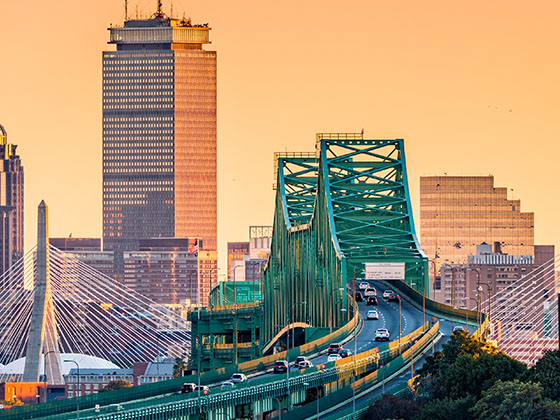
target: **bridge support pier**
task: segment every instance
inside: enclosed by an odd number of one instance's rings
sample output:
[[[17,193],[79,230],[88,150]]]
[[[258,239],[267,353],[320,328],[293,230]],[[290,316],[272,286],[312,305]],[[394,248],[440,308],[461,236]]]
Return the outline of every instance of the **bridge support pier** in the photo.
[[[40,371],[41,355],[45,355],[45,364],[44,371],[47,375],[48,384],[63,385],[64,381],[60,367],[60,360],[58,352],[58,337],[56,327],[50,280],[50,275],[48,243],[48,208],[45,202],[41,201],[38,208],[38,234],[36,260],[36,272],[34,280],[34,294],[32,311],[23,378],[23,382],[38,382],[40,378]]]

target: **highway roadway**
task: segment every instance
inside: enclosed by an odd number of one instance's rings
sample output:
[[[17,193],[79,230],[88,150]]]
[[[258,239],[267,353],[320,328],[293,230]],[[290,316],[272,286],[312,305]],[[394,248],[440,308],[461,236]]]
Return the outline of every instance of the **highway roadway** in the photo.
[[[377,328],[387,328],[390,334],[389,341],[398,340],[399,322],[399,302],[387,302],[382,298],[383,292],[387,289],[379,283],[371,281],[370,284],[374,286],[377,292],[378,301],[378,305],[367,305],[366,300],[358,303],[359,312],[363,319],[363,325],[356,338],[356,346],[353,339],[342,346],[354,353],[354,348],[356,348],[358,353],[377,347],[387,342],[376,342],[374,335]],[[422,326],[423,320],[423,313],[404,300],[401,300],[401,336],[405,336]],[[326,353],[311,359],[314,365],[328,362]],[[377,310],[379,314],[379,320],[367,320],[367,312],[370,310]],[[292,368],[291,371],[296,371],[296,368]],[[356,292],[361,292],[357,288]]]

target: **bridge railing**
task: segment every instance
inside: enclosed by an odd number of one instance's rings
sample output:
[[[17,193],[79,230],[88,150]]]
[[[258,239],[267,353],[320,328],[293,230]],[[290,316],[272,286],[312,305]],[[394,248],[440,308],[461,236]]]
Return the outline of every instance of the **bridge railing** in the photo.
[[[439,322],[436,322],[428,331],[412,343],[410,339],[405,343],[406,349],[401,352],[403,353],[392,360],[384,362],[379,368],[357,380],[352,385],[357,396],[374,388],[382,385],[382,382],[388,380],[407,365],[413,357],[417,357],[439,334]],[[352,387],[348,386],[334,392],[330,393],[328,399],[324,398],[319,401],[321,412],[349,400],[353,397],[353,392]],[[311,402],[290,412],[290,420],[296,420],[315,417],[317,407],[315,402]],[[332,420],[339,419],[345,416],[349,410],[337,413],[330,416],[322,415],[321,418]],[[350,369],[346,369],[346,376],[342,376],[339,370],[339,377],[344,380],[349,380],[352,375],[352,369],[350,364]],[[371,401],[367,401],[356,406],[358,410],[367,408]],[[386,346],[390,346],[394,347],[395,341]],[[408,386],[405,382],[403,389]],[[361,376],[359,371],[356,376]],[[398,339],[396,343],[398,346]]]

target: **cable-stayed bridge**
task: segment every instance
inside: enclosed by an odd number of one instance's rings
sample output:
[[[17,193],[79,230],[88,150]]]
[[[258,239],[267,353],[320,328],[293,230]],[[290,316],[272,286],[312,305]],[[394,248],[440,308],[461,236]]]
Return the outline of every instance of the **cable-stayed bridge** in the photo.
[[[193,346],[190,363],[199,370],[195,375],[113,392],[78,397],[83,417],[93,416],[111,419],[192,419],[271,418],[288,413],[291,419],[317,418],[330,419],[354,418],[367,404],[366,399],[384,390],[403,389],[424,355],[436,350],[457,325],[465,326],[470,318],[469,332],[482,339],[490,332],[500,346],[506,350],[509,336],[528,338],[557,340],[558,319],[554,312],[555,261],[549,263],[540,274],[532,273],[491,297],[490,307],[484,308],[484,298],[476,312],[454,308],[430,300],[427,295],[428,262],[417,241],[412,216],[402,140],[365,140],[361,134],[339,135],[318,135],[315,154],[279,154],[277,165],[277,193],[271,254],[264,272],[263,301],[251,304],[237,304],[234,296],[223,300],[234,304],[218,305],[217,289],[213,290],[210,307],[191,312]],[[365,272],[380,279],[372,282],[380,294],[385,289],[393,289],[401,297],[395,301],[378,300],[379,320],[366,320],[367,304],[354,301],[355,283]],[[14,408],[0,418],[74,418],[75,398],[22,409]],[[309,357],[315,366],[303,370],[289,369],[282,375],[270,374],[276,359],[292,361],[301,354]],[[325,353],[331,343],[346,343],[345,347],[355,350],[351,358],[328,362]],[[220,388],[220,384],[236,372],[243,372],[252,378],[230,390]],[[210,386],[210,393],[178,394],[183,381]],[[378,272],[387,263],[403,269],[402,280],[389,280]],[[374,330],[385,326],[390,332],[389,343],[374,342]],[[119,404],[118,413],[96,413],[95,405],[105,406]],[[513,354],[524,345],[514,343],[509,353]],[[531,299],[531,292],[540,298]]]
[[[40,204],[39,243],[0,277],[0,301],[2,316],[0,322],[0,381],[13,380],[38,381],[41,374],[46,373],[50,384],[64,384],[60,369],[60,353],[74,353],[95,356],[113,363],[120,367],[131,367],[134,362],[154,361],[157,356],[186,357],[190,351],[190,327],[185,320],[165,307],[159,305],[77,259],[49,245],[47,235],[46,205]],[[26,356],[24,377],[10,369],[10,364]],[[29,357],[30,350],[34,356]]]
[[[508,285],[500,290],[493,296],[483,295],[482,293],[491,291],[479,286],[481,294],[481,308],[489,317],[489,339],[494,340],[499,348],[512,357],[532,366],[547,351],[558,349],[559,331],[558,317],[559,313],[558,304],[560,297],[558,287],[558,273],[556,269],[560,261],[560,256],[557,256],[527,274],[512,284]]]

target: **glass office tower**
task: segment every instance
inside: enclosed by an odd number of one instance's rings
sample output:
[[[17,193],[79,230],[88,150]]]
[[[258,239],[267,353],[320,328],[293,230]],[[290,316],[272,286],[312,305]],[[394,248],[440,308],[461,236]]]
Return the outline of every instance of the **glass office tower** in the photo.
[[[530,212],[522,212],[520,200],[510,200],[507,196],[507,188],[494,186],[494,176],[425,176],[420,178],[420,210],[421,242],[422,248],[430,258],[437,260],[438,264],[452,263],[459,264],[467,264],[468,256],[476,254],[476,246],[484,242],[494,245],[498,249],[495,251],[515,255],[534,255],[534,214]]]
[[[165,237],[181,237],[202,238],[206,250],[215,250],[217,245],[216,142],[216,52],[203,50],[203,45],[209,43],[209,25],[196,25],[187,20],[171,19],[159,12],[149,19],[126,21],[123,27],[110,27],[110,44],[116,44],[116,51],[103,51],[103,232],[104,250],[115,250],[115,268],[117,277],[123,273],[123,252],[138,250],[139,240],[144,238]]]

